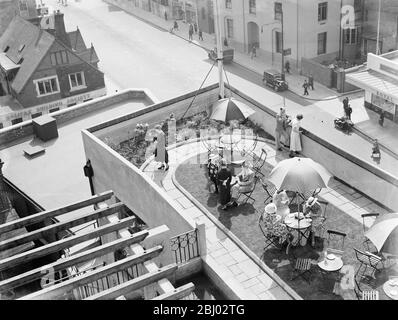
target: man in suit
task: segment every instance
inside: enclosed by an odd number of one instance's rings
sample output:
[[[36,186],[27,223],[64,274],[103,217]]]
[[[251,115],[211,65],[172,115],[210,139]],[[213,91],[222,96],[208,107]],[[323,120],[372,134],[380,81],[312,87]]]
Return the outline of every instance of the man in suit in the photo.
[[[217,179],[219,187],[219,200],[223,210],[227,210],[227,205],[231,199],[231,188],[230,184],[232,179],[232,175],[230,169],[228,169],[227,164],[225,159],[221,159],[220,162],[220,166],[221,168],[217,175]]]

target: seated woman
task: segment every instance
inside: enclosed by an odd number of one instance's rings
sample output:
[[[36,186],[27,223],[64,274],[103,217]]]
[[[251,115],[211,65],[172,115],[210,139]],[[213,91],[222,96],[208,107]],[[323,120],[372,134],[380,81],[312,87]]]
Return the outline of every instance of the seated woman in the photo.
[[[244,161],[242,164],[242,169],[240,173],[236,176],[237,181],[231,186],[231,196],[232,200],[227,204],[227,207],[233,206],[237,206],[238,204],[236,201],[240,193],[250,192],[253,189],[254,185],[254,173],[250,168],[248,161]]]
[[[211,155],[213,156],[209,157],[207,165],[209,182],[208,187],[208,188],[211,193],[211,183],[213,183],[215,187],[215,192],[213,193],[217,194],[218,193],[218,189],[217,176],[219,169],[219,157],[215,155]]]
[[[290,201],[285,190],[281,189],[274,193],[272,202],[276,205],[277,211],[276,209],[276,214],[280,216],[281,216],[283,220],[290,212],[289,205],[289,201]]]
[[[231,189],[230,182],[231,184],[232,176],[231,171],[227,168],[227,164],[225,159],[221,159],[220,162],[220,170],[217,175],[217,180],[219,192],[219,200],[221,205],[223,206],[222,209],[225,210],[231,198],[231,192],[230,194]]]
[[[265,206],[263,217],[263,226],[265,231],[271,236],[279,238],[279,243],[281,244],[288,240],[289,234],[281,216],[276,214],[277,208],[274,203],[270,203]]]

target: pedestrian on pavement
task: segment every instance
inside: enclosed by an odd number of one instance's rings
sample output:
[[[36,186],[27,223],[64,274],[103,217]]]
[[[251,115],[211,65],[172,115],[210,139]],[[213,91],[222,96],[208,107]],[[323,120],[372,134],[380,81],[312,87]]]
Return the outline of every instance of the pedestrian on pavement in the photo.
[[[285,65],[285,69],[287,73],[290,73],[290,65],[289,61],[286,61]]]
[[[164,11],[164,15],[166,22],[168,19],[167,11]]]
[[[371,157],[374,158],[379,158],[381,157],[379,143],[378,145],[378,140],[376,139],[375,138],[372,149],[372,153]]]
[[[253,59],[253,57],[256,57],[256,46],[254,45],[252,46],[251,55],[251,59]]]
[[[350,105],[349,104],[346,110],[346,116],[350,121],[351,119],[352,109]]]
[[[203,41],[202,31],[200,28],[198,34],[199,40]]]
[[[302,150],[301,141],[301,135],[300,137],[301,131],[301,120],[303,119],[303,115],[302,114],[298,114],[294,120],[292,122],[292,128],[290,140],[290,152],[289,157],[292,157],[291,158],[295,156],[295,154],[299,154]]]
[[[308,85],[307,80],[305,80],[303,86],[302,87],[304,88],[304,92],[303,95],[309,95],[308,89]]]
[[[177,30],[178,32],[179,28],[177,21],[175,19],[174,24],[174,30]]]
[[[228,44],[227,38],[224,38],[224,46],[226,46],[227,48]]]
[[[198,32],[198,27],[196,21],[194,24],[194,29],[196,35]]]
[[[314,80],[312,74],[310,74],[308,78],[308,84],[310,88],[311,86],[311,90],[314,90]]]
[[[380,126],[382,126],[382,128],[384,124],[385,112],[383,111],[381,111],[379,121]]]
[[[189,27],[189,41],[192,41],[193,40],[193,36],[194,30],[193,26],[190,22]]]
[[[287,127],[289,122],[288,118],[286,114],[286,111],[284,107],[280,107],[280,112],[276,117],[276,127],[275,132],[276,150],[281,151],[282,151],[280,140],[281,136],[285,137],[284,138],[285,146],[289,146],[289,136],[287,132]]]

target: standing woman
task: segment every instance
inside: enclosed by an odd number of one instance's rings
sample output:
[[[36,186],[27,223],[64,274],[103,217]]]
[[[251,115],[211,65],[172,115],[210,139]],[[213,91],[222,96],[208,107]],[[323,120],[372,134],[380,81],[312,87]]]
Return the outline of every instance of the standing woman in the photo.
[[[289,157],[294,157],[294,154],[299,154],[302,150],[300,133],[301,123],[302,118],[303,120],[303,116],[302,114],[298,114],[294,120],[292,122],[292,128],[290,140],[290,152]]]
[[[160,162],[161,166],[158,168],[159,170],[164,169],[166,172],[169,168],[168,161],[168,156],[166,148],[166,143],[165,134],[162,130],[160,125],[155,125],[155,129],[157,133],[156,140],[155,157],[155,161]]]

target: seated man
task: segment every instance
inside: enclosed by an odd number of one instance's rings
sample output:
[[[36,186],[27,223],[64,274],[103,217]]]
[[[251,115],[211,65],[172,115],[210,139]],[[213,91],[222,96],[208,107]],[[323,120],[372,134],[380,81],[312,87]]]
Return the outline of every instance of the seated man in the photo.
[[[232,176],[231,171],[227,168],[227,164],[225,159],[221,159],[220,162],[220,170],[217,175],[217,181],[219,189],[219,200],[223,210],[225,210],[231,198],[231,192],[230,194],[231,189],[230,182],[231,184]]]
[[[290,212],[289,205],[289,201],[290,201],[285,190],[281,189],[274,193],[272,202],[276,205],[277,211],[276,209],[276,214],[280,216],[281,216],[283,220]]]
[[[249,167],[248,161],[244,161],[242,164],[242,169],[240,173],[236,176],[236,182],[232,185],[231,186],[231,196],[232,200],[227,204],[227,207],[233,206],[237,206],[238,204],[236,201],[240,193],[250,192],[253,189],[254,185],[254,178],[255,174],[254,173]]]

